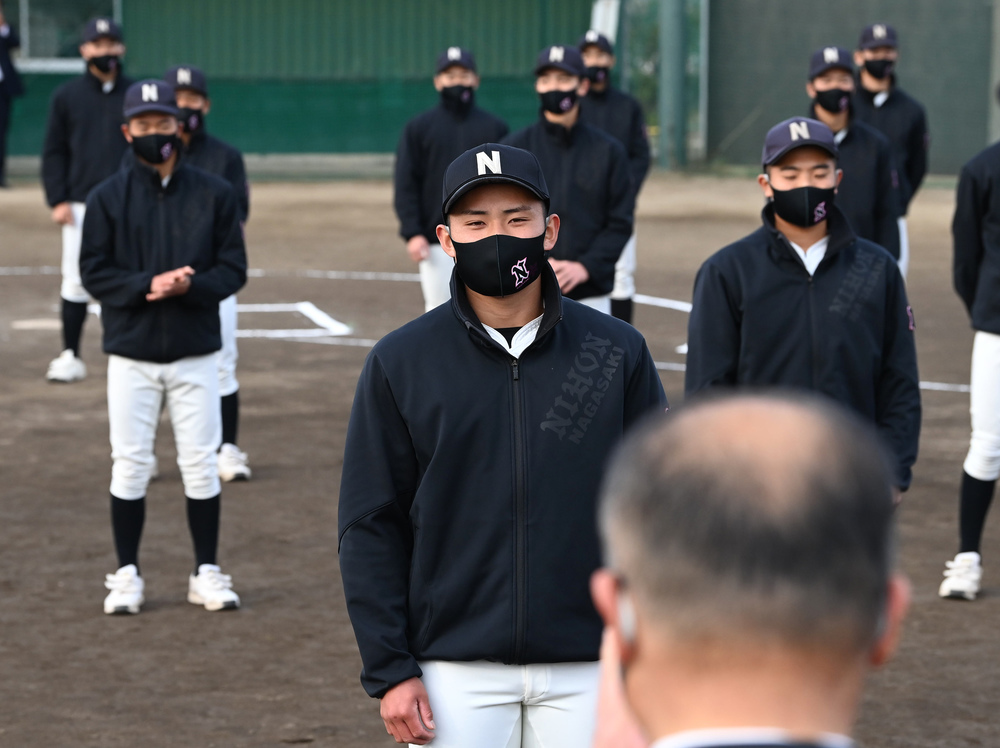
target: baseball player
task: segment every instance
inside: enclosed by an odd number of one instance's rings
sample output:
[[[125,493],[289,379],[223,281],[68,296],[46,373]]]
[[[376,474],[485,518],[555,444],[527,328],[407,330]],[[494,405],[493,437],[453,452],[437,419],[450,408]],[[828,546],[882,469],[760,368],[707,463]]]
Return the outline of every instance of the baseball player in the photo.
[[[124,101],[124,134],[136,157],[131,167],[122,169],[94,189],[88,197],[79,264],[85,288],[102,304],[103,348],[108,355],[108,405],[113,464],[110,492],[112,525],[119,569],[106,578],[105,613],[138,613],[144,601],[144,582],[139,570],[138,551],[145,514],[145,496],[153,462],[153,442],[164,398],[173,427],[195,554],[195,572],[189,578],[188,601],[214,611],[239,607],[239,598],[216,562],[221,491],[215,454],[221,439],[219,384],[216,355],[221,346],[219,303],[237,291],[246,280],[246,258],[236,195],[228,182],[179,161],[178,112],[172,88],[165,81],[147,80],[129,86]]]
[[[1000,147],[999,143],[986,148],[963,167],[958,183],[956,206],[952,227],[954,246],[953,265],[954,287],[968,310],[975,333],[972,355],[970,404],[972,431],[969,450],[964,463],[959,498],[959,553],[946,564],[945,578],[938,589],[941,597],[974,600],[979,593],[982,574],[980,546],[983,529],[1000,469],[1000,377],[997,372],[1000,359],[1000,310],[996,304],[1000,294],[1000,246],[997,229],[1000,224],[1000,191],[994,188],[1000,173]]]
[[[898,58],[898,44],[896,30],[888,24],[877,23],[867,26],[862,32],[858,47],[854,54],[854,62],[858,68],[857,93],[854,99],[854,111],[856,118],[880,131],[890,142],[899,178],[899,199],[901,216],[899,220],[900,246],[899,267],[905,278],[909,260],[909,248],[906,218],[908,207],[926,173],[930,138],[924,107],[917,101],[897,86],[894,69]]]
[[[241,225],[246,223],[249,210],[249,187],[242,155],[239,150],[208,133],[205,126],[205,119],[211,108],[205,75],[198,67],[186,65],[169,68],[164,79],[174,88],[181,121],[182,156],[186,164],[197,167],[224,179],[232,185],[236,194]],[[251,474],[247,454],[238,448],[237,439],[239,416],[239,384],[236,378],[238,354],[236,339],[237,317],[237,303],[234,295],[223,300],[219,307],[222,338],[222,347],[218,354],[219,386],[221,398],[222,442],[218,457],[219,476],[223,481],[250,480]]]
[[[453,262],[442,250],[435,233],[440,218],[440,187],[447,165],[465,150],[484,142],[500,141],[509,131],[505,121],[475,106],[475,93],[480,83],[475,58],[469,50],[454,45],[441,53],[437,60],[433,83],[440,96],[440,104],[412,118],[404,128],[398,143],[394,175],[394,205],[409,257],[418,264],[426,312],[448,301]]]
[[[891,145],[879,132],[853,118],[852,99],[855,85],[851,54],[843,48],[830,46],[821,48],[812,54],[806,91],[812,100],[811,115],[834,131],[843,178],[838,188],[837,205],[859,237],[879,244],[898,260],[899,256],[899,218],[898,177],[893,162]]]
[[[600,562],[595,521],[596,492],[606,455],[626,430],[645,414],[667,407],[661,383],[642,336],[629,325],[562,297],[557,276],[544,256],[558,244],[560,228],[538,160],[525,150],[488,142],[463,154],[448,167],[442,188],[444,224],[437,227],[437,239],[455,263],[450,301],[383,338],[370,353],[359,381],[347,435],[339,509],[340,564],[348,608],[364,664],[362,682],[368,694],[381,699],[381,716],[395,741],[444,747],[589,746],[594,721],[601,623],[588,598],[588,578]]]
[[[635,98],[611,85],[610,74],[615,65],[614,48],[607,37],[594,30],[589,30],[581,37],[578,44],[590,84],[589,93],[580,101],[580,119],[617,139],[627,152],[635,200],[649,169],[651,161],[650,149],[642,107]],[[611,314],[631,324],[633,316],[635,285],[634,277],[636,266],[636,234],[634,230],[616,264],[614,285],[611,295]]]
[[[534,123],[508,137],[505,142],[536,154],[548,182],[554,186],[552,210],[563,218],[563,230],[549,260],[555,271],[563,294],[606,313],[611,313],[610,296],[614,285],[616,264],[632,234],[635,192],[630,175],[628,158],[622,145],[612,137],[581,120],[581,99],[588,94],[589,86],[582,57],[576,47],[555,45],[546,48],[539,54],[535,69],[535,89],[542,103],[542,116]]]
[[[79,261],[81,229],[84,219],[86,198],[90,190],[117,169],[127,145],[120,132],[124,94],[131,81],[121,73],[121,60],[125,53],[121,28],[110,18],[94,18],[86,25],[79,51],[88,66],[84,75],[59,86],[52,96],[42,154],[42,179],[53,222],[62,225],[62,259],[61,310],[64,351],[48,366],[47,379],[53,382],[73,382],[86,377],[86,366],[79,357],[80,341],[87,313],[88,296],[80,280]]]
[[[724,248],[706,260],[696,276],[690,320],[685,391],[689,395],[714,387],[778,387],[816,391],[845,405],[874,423],[895,458],[897,487],[902,491],[909,486],[918,446],[921,410],[913,331],[914,322],[901,275],[891,256],[876,244],[856,236],[837,204],[842,171],[837,168],[838,149],[833,131],[819,121],[797,117],[777,124],[767,133],[762,156],[763,172],[757,179],[768,202],[762,213],[763,226],[743,239]]]
[[[0,187],[7,187],[5,176],[5,164],[7,133],[12,104],[12,99],[22,95],[24,91],[19,73],[12,63],[11,58],[11,51],[20,47],[20,39],[16,30],[8,24],[3,11],[3,4],[0,2]]]

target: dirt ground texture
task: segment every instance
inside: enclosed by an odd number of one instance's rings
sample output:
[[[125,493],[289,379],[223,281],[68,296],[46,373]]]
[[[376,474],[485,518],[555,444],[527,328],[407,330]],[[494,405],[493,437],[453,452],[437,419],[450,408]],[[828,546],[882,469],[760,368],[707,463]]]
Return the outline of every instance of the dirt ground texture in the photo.
[[[224,485],[220,561],[244,601],[239,613],[209,613],[185,602],[185,582],[193,561],[170,426],[162,422],[157,447],[163,477],[151,485],[141,557],[148,602],[138,617],[103,616],[104,575],[116,568],[108,514],[110,467],[106,397],[106,358],[100,351],[100,321],[90,316],[81,353],[91,372],[85,382],[54,386],[43,379],[48,361],[59,352],[58,297],[59,231],[50,223],[38,185],[20,184],[0,195],[0,438],[0,746],[281,746],[382,746],[393,744],[358,680],[360,663],[343,600],[336,555],[336,507],[345,431],[355,384],[370,341],[404,323],[423,310],[420,289],[397,234],[388,181],[254,184],[247,236],[253,276],[239,297],[242,304],[309,302],[352,328],[353,346],[329,338],[240,340],[241,446],[250,454],[253,481]],[[957,488],[969,434],[967,393],[924,390],[924,425],[914,482],[900,510],[901,566],[913,581],[914,603],[898,657],[871,679],[856,731],[861,745],[886,747],[989,746],[999,742],[1000,589],[990,560],[1000,557],[1000,536],[994,516],[986,528],[986,593],[975,604],[941,601],[935,596],[944,561],[957,551]],[[754,180],[656,174],[644,189],[639,206],[639,293],[688,301],[696,269],[706,256],[757,227],[761,199]],[[944,187],[921,191],[910,213],[912,261],[908,287],[915,313],[922,381],[967,384],[972,335],[962,306],[951,289],[949,224],[954,192]],[[646,305],[637,307],[636,321],[658,363],[682,364],[687,314]],[[316,327],[299,314],[241,313],[241,330]],[[400,280],[314,277],[307,270],[403,273]],[[672,404],[682,400],[683,374],[664,369],[662,379]]]

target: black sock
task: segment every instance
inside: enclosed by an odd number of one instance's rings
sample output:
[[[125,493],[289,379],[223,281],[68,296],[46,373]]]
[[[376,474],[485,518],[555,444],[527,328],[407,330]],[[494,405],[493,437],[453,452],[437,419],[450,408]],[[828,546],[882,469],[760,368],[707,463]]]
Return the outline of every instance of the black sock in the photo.
[[[616,299],[611,299],[611,313],[613,317],[624,321],[630,324],[632,323],[634,303],[632,299],[626,299],[622,300]]]
[[[960,495],[960,552],[979,552],[982,534],[986,518],[993,496],[996,481],[982,481],[974,478],[963,471]]]
[[[222,443],[237,444],[237,435],[239,415],[239,394],[238,390],[230,395],[224,396],[221,399],[222,437]]]
[[[111,495],[111,514],[114,542],[119,564],[119,568],[133,563],[138,569],[138,551],[144,524],[145,514],[145,497],[135,500],[124,500]]]
[[[88,304],[74,302],[63,299],[61,308],[64,348],[72,350],[75,356],[79,357],[80,342],[84,325],[88,311]]]
[[[188,523],[194,547],[195,557],[195,573],[201,564],[216,564],[219,528],[220,506],[220,494],[207,499],[193,499],[188,496],[186,502]]]

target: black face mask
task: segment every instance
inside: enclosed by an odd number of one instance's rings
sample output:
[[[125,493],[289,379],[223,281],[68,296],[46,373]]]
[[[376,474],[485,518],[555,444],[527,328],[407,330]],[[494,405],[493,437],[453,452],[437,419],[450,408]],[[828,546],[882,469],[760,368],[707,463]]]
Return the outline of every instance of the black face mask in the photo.
[[[494,235],[469,243],[452,242],[456,250],[456,262],[458,275],[468,288],[484,296],[503,297],[511,295],[524,289],[540,276],[544,258],[544,232],[537,237],[523,238],[506,235]]]
[[[586,77],[594,83],[599,84],[607,83],[609,79],[610,69],[609,67],[601,66],[588,66],[586,69]]]
[[[578,99],[577,89],[573,89],[568,91],[553,90],[540,94],[541,103],[544,110],[556,114],[564,114],[572,109]]]
[[[103,55],[94,57],[89,60],[89,64],[93,65],[100,71],[104,73],[110,73],[119,70],[120,66],[120,56],[114,55]]]
[[[895,61],[887,59],[878,59],[874,60],[866,60],[864,64],[865,69],[870,75],[879,80],[883,79],[893,71]]]
[[[817,91],[814,102],[830,113],[836,114],[846,110],[849,106],[852,93],[850,90],[836,88],[823,91]]]
[[[204,114],[200,109],[184,108],[178,108],[178,119],[182,124],[186,133],[192,134],[202,129],[204,121]]]
[[[474,96],[474,89],[470,86],[457,85],[442,88],[441,93],[442,102],[448,107],[460,110],[466,110],[472,107]]]
[[[772,187],[774,208],[775,214],[784,220],[796,226],[807,228],[819,223],[827,218],[831,207],[834,203],[835,189],[831,188],[826,189],[810,186],[784,190],[777,190]]]
[[[168,160],[179,148],[179,138],[176,134],[166,135],[159,133],[137,137],[133,136],[132,147],[136,156],[151,164],[159,164]]]

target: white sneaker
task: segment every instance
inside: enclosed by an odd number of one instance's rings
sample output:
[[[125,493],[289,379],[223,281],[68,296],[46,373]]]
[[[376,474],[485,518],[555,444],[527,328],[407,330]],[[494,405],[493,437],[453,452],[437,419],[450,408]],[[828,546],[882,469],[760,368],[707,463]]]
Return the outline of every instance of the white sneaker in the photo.
[[[50,381],[68,383],[84,379],[87,373],[86,367],[83,361],[75,356],[72,350],[66,349],[49,364],[46,377]]]
[[[939,589],[939,596],[943,598],[963,598],[969,600],[975,600],[980,590],[980,585],[982,574],[981,558],[979,553],[973,552],[964,552],[956,555],[953,561],[946,561],[945,578]]]
[[[238,481],[245,481],[251,479],[251,471],[248,465],[248,455],[233,444],[227,443],[222,446],[218,454],[218,470],[220,479],[225,482]]]
[[[232,590],[232,584],[231,575],[222,574],[219,566],[211,564],[203,564],[198,567],[198,574],[189,576],[189,583],[188,602],[204,606],[206,610],[213,611],[239,608],[240,604],[239,596]]]
[[[144,602],[144,581],[138,574],[138,570],[133,563],[120,568],[113,574],[106,574],[105,587],[111,591],[104,600],[104,614],[136,614],[140,612],[140,607]]]

